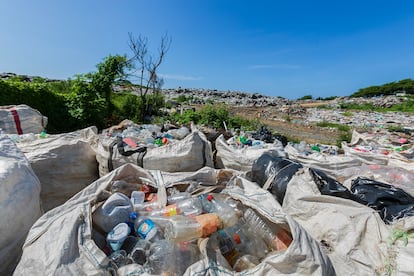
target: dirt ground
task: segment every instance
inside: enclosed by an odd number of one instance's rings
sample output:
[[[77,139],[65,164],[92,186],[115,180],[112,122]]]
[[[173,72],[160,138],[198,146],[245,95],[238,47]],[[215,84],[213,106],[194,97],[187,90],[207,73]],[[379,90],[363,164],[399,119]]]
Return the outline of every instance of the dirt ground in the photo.
[[[276,111],[276,109],[268,108],[265,109],[256,107],[232,107],[232,114],[249,119],[257,119],[269,128],[272,132],[276,132],[288,137],[288,138],[300,141],[305,141],[309,143],[336,144],[340,133],[335,129],[323,128],[319,127],[314,124],[310,124],[305,120],[304,116],[298,115],[294,115],[280,114],[280,111]]]

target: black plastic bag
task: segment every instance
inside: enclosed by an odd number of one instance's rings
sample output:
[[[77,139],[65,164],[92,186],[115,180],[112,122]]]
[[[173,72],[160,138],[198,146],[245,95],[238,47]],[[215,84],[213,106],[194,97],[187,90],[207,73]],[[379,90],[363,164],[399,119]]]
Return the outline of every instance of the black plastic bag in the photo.
[[[320,170],[312,168],[310,168],[310,171],[313,177],[314,181],[322,195],[327,195],[349,199],[356,201],[360,203],[364,203],[362,201],[344,186],[341,183],[330,177]]]
[[[352,181],[351,191],[362,203],[376,210],[378,210],[381,217],[386,223],[391,223],[393,220],[414,215],[414,198],[403,190],[388,184],[365,178],[358,177]]]
[[[262,126],[261,126],[260,130],[255,134],[251,136],[254,138],[254,139],[263,141],[266,143],[273,143],[275,139],[272,134],[266,127]]]
[[[252,180],[257,183],[258,183],[261,188],[265,184],[269,177],[272,177],[273,179],[270,186],[268,190],[273,194],[277,201],[281,204],[283,204],[283,200],[285,195],[287,186],[289,182],[293,176],[302,166],[301,164],[291,160],[287,158],[280,157],[276,151],[270,151],[263,154],[253,163],[252,168]]]

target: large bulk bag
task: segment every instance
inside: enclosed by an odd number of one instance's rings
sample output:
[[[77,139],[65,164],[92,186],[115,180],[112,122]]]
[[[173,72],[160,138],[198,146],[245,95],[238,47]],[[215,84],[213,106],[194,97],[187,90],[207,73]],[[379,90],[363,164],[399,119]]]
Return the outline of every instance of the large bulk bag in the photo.
[[[263,147],[259,148],[252,146],[248,146],[240,148],[236,148],[229,144],[228,144],[223,135],[220,135],[216,140],[215,144],[216,148],[216,168],[225,168],[249,172],[250,171],[255,160],[260,157],[263,153],[271,151],[276,152],[280,156],[285,157],[286,155],[283,148],[282,142],[276,139],[273,143],[265,143]]]
[[[414,182],[414,170],[408,170],[403,167],[387,165],[364,165],[366,164],[356,167],[352,167],[346,168],[338,172],[336,179],[342,183],[349,189],[351,189],[352,182],[355,178],[359,177],[363,177],[368,178],[373,180],[390,184],[397,188],[402,189],[413,196],[414,196],[414,186],[412,185]]]
[[[387,268],[389,275],[412,275],[414,270],[414,217],[407,217],[397,222],[393,225],[388,238],[388,247]]]
[[[23,255],[13,275],[109,275],[113,274],[122,275],[148,275],[148,271],[143,270],[142,266],[135,264],[123,266],[116,270],[105,253],[98,246],[99,242],[92,223],[93,214],[96,208],[109,197],[109,192],[115,180],[128,179],[137,183],[144,179],[157,187],[159,200],[165,204],[167,188],[174,187],[178,189],[184,186],[189,187],[195,182],[206,181],[201,185],[208,190],[215,189],[221,186],[225,186],[223,192],[253,210],[273,225],[283,225],[291,232],[293,240],[287,249],[269,254],[260,264],[252,268],[236,273],[218,265],[203,246],[208,239],[200,239],[201,259],[187,268],[184,275],[275,275],[279,274],[290,275],[335,275],[331,262],[317,242],[297,223],[293,219],[281,212],[281,208],[271,195],[253,183],[241,177],[235,172],[204,168],[196,172],[180,173],[165,173],[158,171],[149,171],[132,164],[125,164],[99,179],[74,196],[64,204],[43,215],[33,226],[23,247]]]
[[[22,246],[32,224],[41,216],[40,191],[40,184],[38,179],[32,169],[29,162],[23,154],[9,138],[0,132],[0,231],[0,275],[11,275],[22,253]]]
[[[98,164],[96,160],[96,154],[95,150],[97,141],[97,131],[96,127],[90,127],[84,129],[72,132],[53,135],[49,135],[45,138],[36,139],[26,142],[20,142],[16,144],[26,156],[39,179],[42,187],[41,192],[42,205],[45,211],[47,211],[63,203],[98,178]]]
[[[296,173],[288,184],[282,207],[284,211],[292,217],[317,240],[321,243],[333,263],[335,270],[338,275],[376,275],[384,273],[386,269],[387,246],[386,241],[388,234],[388,229],[376,211],[368,207],[351,200],[327,195],[322,195],[314,181],[314,177],[309,168],[304,168]]]
[[[16,134],[39,133],[45,130],[48,122],[48,118],[42,115],[39,111],[28,106],[23,104],[19,105],[13,106],[0,106],[0,129],[3,129],[4,132],[8,134]]]
[[[409,159],[405,155],[394,150],[392,143],[389,139],[390,133],[385,134],[383,133],[378,134],[364,133],[360,133],[354,130],[352,134],[352,138],[350,143],[342,142],[342,148],[345,154],[360,160],[363,164],[390,165],[401,165],[405,167],[412,167],[413,161]]]
[[[312,153],[307,155],[301,154],[297,149],[292,146],[288,144],[285,148],[285,152],[286,152],[289,158],[297,161],[306,166],[314,168],[319,169],[332,176],[336,176],[339,171],[346,168],[357,166],[361,165],[361,161],[353,156],[337,155],[330,155],[317,152]]]
[[[100,134],[96,158],[99,164],[99,175],[102,176],[126,163],[132,163],[140,166],[146,169],[155,169],[170,172],[191,171],[195,171],[205,166],[213,167],[213,162],[211,145],[202,132],[194,130],[184,138],[167,144],[160,147],[152,148],[140,147],[134,150],[126,150],[125,145],[120,137],[106,137]]]

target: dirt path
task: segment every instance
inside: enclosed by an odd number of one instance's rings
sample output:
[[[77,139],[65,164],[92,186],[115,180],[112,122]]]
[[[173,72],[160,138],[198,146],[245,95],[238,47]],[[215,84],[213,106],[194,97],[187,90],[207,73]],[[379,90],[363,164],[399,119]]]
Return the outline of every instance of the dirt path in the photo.
[[[250,107],[232,107],[232,114],[249,119],[257,119],[273,131],[288,137],[288,138],[300,141],[305,141],[309,143],[336,144],[340,133],[335,129],[321,128],[313,124],[309,124],[300,116],[293,116],[287,120],[287,115],[266,110],[266,116],[260,116],[260,108]]]

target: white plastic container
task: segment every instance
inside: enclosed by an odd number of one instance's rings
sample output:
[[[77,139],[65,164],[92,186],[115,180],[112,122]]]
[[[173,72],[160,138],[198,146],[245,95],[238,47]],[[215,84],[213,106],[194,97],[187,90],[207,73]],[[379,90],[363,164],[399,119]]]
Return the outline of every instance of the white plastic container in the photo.
[[[110,231],[118,224],[120,223],[129,221],[129,216],[133,209],[131,201],[128,197],[121,193],[114,193],[95,211],[93,215],[93,219],[94,223],[104,231],[108,233]]]
[[[142,191],[132,191],[131,196],[131,202],[133,206],[134,210],[138,210],[143,203],[144,203],[145,197],[145,193]]]
[[[128,236],[131,230],[127,224],[125,223],[121,223],[117,225],[108,233],[107,238],[107,240],[109,244],[114,251],[116,251],[120,249],[123,243]]]

